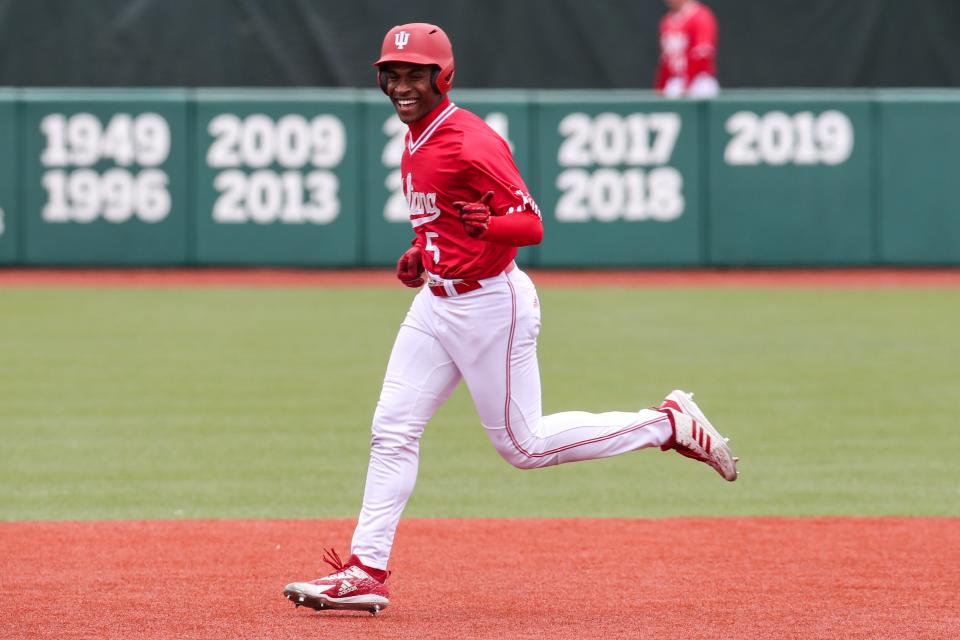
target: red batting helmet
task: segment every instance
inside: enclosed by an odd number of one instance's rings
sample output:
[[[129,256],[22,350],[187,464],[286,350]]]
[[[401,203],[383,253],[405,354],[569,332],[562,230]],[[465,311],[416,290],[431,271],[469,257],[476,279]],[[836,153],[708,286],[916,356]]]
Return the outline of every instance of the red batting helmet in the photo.
[[[373,65],[378,67],[378,84],[386,94],[386,77],[380,72],[380,65],[390,62],[404,62],[413,64],[430,65],[437,67],[431,77],[431,84],[438,93],[445,94],[451,89],[455,68],[452,46],[445,32],[438,26],[426,23],[412,23],[393,27],[387,32],[382,45],[380,58]]]

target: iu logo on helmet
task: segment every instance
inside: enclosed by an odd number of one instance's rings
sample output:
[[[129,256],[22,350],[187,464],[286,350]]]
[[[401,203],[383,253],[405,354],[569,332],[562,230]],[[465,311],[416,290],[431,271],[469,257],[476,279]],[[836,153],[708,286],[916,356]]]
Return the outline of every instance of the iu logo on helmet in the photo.
[[[395,44],[397,49],[402,49],[408,44],[410,37],[410,33],[402,31],[395,34]]]

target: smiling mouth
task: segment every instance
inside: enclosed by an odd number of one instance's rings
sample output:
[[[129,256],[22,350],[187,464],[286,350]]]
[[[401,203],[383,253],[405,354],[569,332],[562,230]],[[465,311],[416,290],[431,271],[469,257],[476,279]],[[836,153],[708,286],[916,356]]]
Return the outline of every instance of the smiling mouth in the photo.
[[[397,106],[404,109],[412,107],[416,103],[416,99],[396,99]]]

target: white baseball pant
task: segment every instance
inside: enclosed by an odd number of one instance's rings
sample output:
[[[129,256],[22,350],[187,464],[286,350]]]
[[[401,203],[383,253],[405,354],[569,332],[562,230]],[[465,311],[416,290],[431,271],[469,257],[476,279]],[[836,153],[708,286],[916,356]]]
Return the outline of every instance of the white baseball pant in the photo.
[[[465,381],[487,434],[499,454],[514,466],[525,469],[612,456],[666,443],[672,434],[667,414],[647,408],[639,411],[594,413],[571,411],[543,416],[536,344],[540,328],[540,308],[535,286],[524,272],[515,268],[481,282],[483,288],[453,297],[437,297],[425,286],[416,296],[395,340],[372,426],[371,452],[361,513],[352,541],[352,551],[370,568],[386,568],[400,516],[413,489],[418,469],[419,443],[426,424],[461,380]]]

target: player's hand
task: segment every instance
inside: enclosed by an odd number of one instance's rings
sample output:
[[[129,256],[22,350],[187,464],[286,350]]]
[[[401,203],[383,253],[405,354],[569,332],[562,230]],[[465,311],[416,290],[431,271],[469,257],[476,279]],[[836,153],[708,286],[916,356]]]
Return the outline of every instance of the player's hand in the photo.
[[[461,201],[452,203],[459,210],[461,221],[467,234],[471,237],[476,238],[481,238],[488,228],[491,214],[489,204],[494,195],[494,191],[488,191],[483,196],[479,202],[473,202],[469,203]]]
[[[423,275],[424,269],[422,262],[422,253],[420,247],[414,245],[404,253],[398,260],[396,276],[405,286],[413,288],[420,287],[424,281]]]

